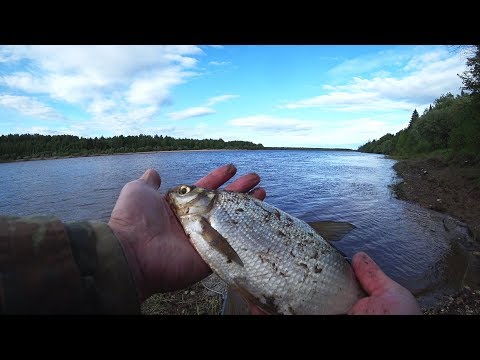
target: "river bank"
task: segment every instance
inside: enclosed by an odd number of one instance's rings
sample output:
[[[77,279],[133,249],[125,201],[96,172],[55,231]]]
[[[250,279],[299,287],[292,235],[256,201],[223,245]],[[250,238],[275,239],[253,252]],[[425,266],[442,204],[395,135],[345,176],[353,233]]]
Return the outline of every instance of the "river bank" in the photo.
[[[450,215],[464,222],[468,227],[469,233],[472,239],[468,244],[462,244],[470,253],[472,260],[471,266],[478,266],[480,256],[480,167],[466,162],[451,164],[441,158],[429,158],[425,159],[416,159],[402,160],[395,164],[394,168],[403,181],[393,186],[393,191],[396,197],[402,200],[414,202],[426,208]],[[465,284],[459,292],[452,296],[446,296],[444,300],[434,308],[423,309],[425,314],[480,314],[480,279],[473,279],[473,284]]]
[[[403,160],[395,164],[394,168],[404,181],[394,186],[394,191],[399,199],[415,202],[426,208],[452,215],[467,224],[474,238],[480,239],[480,167],[466,164],[462,166],[456,165],[450,165],[444,160],[437,158],[424,159]]]

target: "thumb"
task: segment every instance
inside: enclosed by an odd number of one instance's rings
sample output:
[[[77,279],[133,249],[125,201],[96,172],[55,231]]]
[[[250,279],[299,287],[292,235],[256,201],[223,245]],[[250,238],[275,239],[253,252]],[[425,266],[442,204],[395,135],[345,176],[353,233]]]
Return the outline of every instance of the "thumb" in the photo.
[[[355,254],[352,260],[352,266],[358,279],[362,286],[369,295],[382,293],[396,283],[384,273],[374,261],[364,252],[360,252]]]
[[[160,174],[159,176],[158,172],[153,169],[148,169],[140,178],[140,180],[142,180],[148,185],[156,190],[160,187],[161,181]]]

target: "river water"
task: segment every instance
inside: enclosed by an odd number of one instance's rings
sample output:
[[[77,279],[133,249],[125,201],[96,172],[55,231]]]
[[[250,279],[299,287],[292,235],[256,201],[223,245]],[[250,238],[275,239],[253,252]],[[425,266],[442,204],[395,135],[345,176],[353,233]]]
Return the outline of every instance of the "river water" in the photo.
[[[0,215],[54,214],[64,221],[95,219],[107,221],[122,187],[127,182],[141,176],[146,169],[152,167],[160,173],[162,180],[161,192],[181,183],[193,183],[214,168],[229,163],[235,164],[238,170],[235,178],[250,171],[261,175],[261,184],[267,191],[266,201],[305,221],[320,220],[347,221],[355,225],[355,229],[334,245],[350,257],[357,251],[366,251],[382,268],[387,274],[413,292],[423,306],[432,306],[445,294],[449,294],[459,289],[464,277],[467,260],[465,253],[451,238],[455,236],[444,227],[445,215],[394,198],[390,186],[399,180],[392,168],[395,161],[381,155],[339,151],[262,150],[258,151],[216,151],[170,152],[58,159],[0,164]]]

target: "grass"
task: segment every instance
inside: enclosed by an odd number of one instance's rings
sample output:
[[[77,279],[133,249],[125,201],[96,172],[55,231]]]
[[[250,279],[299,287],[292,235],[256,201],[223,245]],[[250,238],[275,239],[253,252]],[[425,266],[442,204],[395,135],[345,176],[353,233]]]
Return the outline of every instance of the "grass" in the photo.
[[[214,275],[211,275],[210,277],[188,288],[173,292],[154,294],[142,304],[141,313],[147,315],[220,315],[223,302],[223,295],[225,292],[225,284]]]

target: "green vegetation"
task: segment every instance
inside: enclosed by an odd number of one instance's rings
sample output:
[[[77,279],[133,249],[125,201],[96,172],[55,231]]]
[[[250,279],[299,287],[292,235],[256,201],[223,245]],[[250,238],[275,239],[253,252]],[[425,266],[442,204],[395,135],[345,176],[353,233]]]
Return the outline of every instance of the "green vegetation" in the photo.
[[[209,139],[198,140],[194,139],[176,139],[169,136],[155,135],[123,136],[86,138],[69,135],[57,135],[21,134],[0,135],[0,161],[25,160],[40,158],[72,156],[86,156],[90,155],[154,151],[218,149],[263,149],[263,145],[245,141],[229,141]]]
[[[480,95],[480,45],[477,45],[473,56],[467,59],[467,64],[468,70],[461,75],[460,76],[463,82],[463,89],[468,91],[475,95]]]
[[[463,159],[467,158],[476,163],[480,163],[480,46],[475,46],[475,54],[467,62],[468,70],[462,75],[463,85],[461,94],[455,96],[450,93],[442,95],[419,116],[417,109],[413,111],[408,127],[400,131],[394,135],[389,133],[376,140],[370,141],[359,147],[358,151],[385,154],[400,157],[410,157],[432,153],[444,155],[448,158]]]

